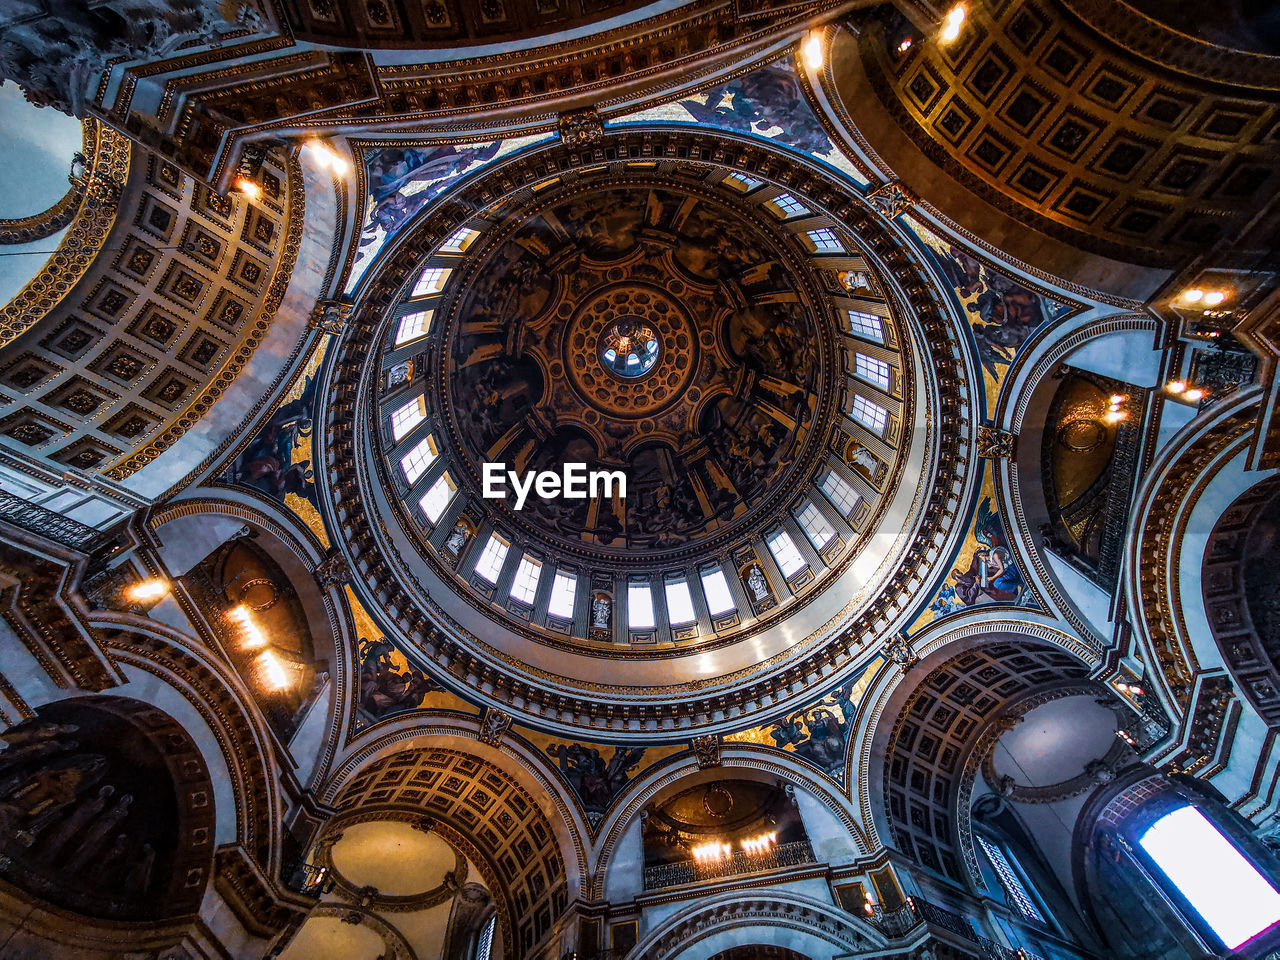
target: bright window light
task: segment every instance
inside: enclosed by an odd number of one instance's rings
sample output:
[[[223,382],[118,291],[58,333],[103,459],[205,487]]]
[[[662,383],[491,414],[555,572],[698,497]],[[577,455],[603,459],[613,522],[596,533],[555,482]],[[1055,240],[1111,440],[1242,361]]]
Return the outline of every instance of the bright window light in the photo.
[[[665,592],[669,621],[673,624],[679,625],[695,622],[697,618],[688,584],[685,579],[665,581]]]
[[[821,550],[835,535],[835,530],[830,523],[813,502],[806,500],[803,506],[797,515],[798,520],[806,535],[815,548]]]
[[[426,471],[437,458],[438,453],[433,436],[429,435],[406,453],[402,461],[402,467],[410,484],[415,483]]]
[[[851,309],[847,311],[851,333],[879,343],[884,343],[883,323],[882,318],[874,314]]]
[[[749,191],[759,186],[763,181],[748,176],[740,173],[730,173],[723,181],[744,191]]]
[[[806,562],[788,533],[782,529],[778,529],[766,538],[768,547],[784,576],[789,578],[806,566]]]
[[[406,436],[420,423],[426,418],[424,396],[418,396],[394,411],[392,415],[392,429],[394,438],[398,442]]]
[[[992,864],[999,881],[1012,905],[1028,918],[1043,923],[1044,919],[1034,900],[1025,887],[1003,850],[980,835],[974,836]]]
[[[823,478],[820,485],[823,491],[831,502],[843,515],[848,516],[857,504],[859,500],[859,493],[842,477],[830,469]]]
[[[650,629],[656,626],[651,588],[647,583],[634,581],[628,583],[628,627],[633,630],[641,630]]]
[[[464,227],[459,229],[445,241],[438,251],[445,253],[459,253],[464,252],[474,239],[479,236],[479,230]]]
[[[433,314],[432,310],[427,310],[407,314],[401,317],[396,337],[396,345],[398,346],[424,336],[429,330]]]
[[[442,290],[452,270],[448,268],[431,267],[424,270],[414,287],[412,297],[418,297],[437,293]]]
[[[569,619],[573,617],[576,594],[577,575],[567,571],[557,570],[553,584],[547,612],[553,616],[564,619]]]
[[[888,362],[860,353],[855,353],[855,373],[858,377],[887,391],[890,383]]]
[[[492,584],[496,584],[504,564],[510,546],[505,540],[496,534],[492,534],[476,564],[475,569],[476,573]]]
[[[1183,806],[1157,820],[1138,840],[1141,846],[1229,949],[1234,950],[1280,920],[1280,894],[1219,830],[1196,807]]]
[[[776,209],[783,220],[809,213],[809,209],[789,194],[785,193],[779,195],[770,202]]]
[[[732,610],[736,609],[736,604],[722,569],[716,567],[701,571],[701,578],[705,597],[707,601],[709,611],[712,616],[718,616]]]
[[[532,604],[536,593],[542,567],[541,563],[526,554],[522,558],[515,574],[510,590],[511,597],[525,604]]]
[[[861,423],[874,433],[882,436],[888,420],[888,411],[879,405],[859,395],[854,395],[851,414],[854,419]]]
[[[456,486],[447,471],[437,479],[423,496],[420,501],[421,508],[429,521],[434,524],[440,519],[456,492]]]
[[[814,244],[817,253],[843,253],[847,251],[835,233],[826,227],[807,231],[807,235]]]

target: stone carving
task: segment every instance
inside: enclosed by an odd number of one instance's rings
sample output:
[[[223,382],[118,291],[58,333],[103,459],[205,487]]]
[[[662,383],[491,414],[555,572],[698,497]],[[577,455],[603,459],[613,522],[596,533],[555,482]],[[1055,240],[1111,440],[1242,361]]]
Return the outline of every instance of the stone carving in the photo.
[[[906,669],[918,662],[919,658],[914,652],[908,639],[904,635],[889,637],[884,646],[884,653],[892,662]]]
[[[467,520],[459,518],[444,544],[444,549],[455,558],[460,557],[464,550],[471,536],[471,530]]]
[[[897,180],[893,180],[869,192],[866,196],[867,200],[875,210],[887,219],[894,219],[917,203],[917,198]]]
[[[716,767],[721,765],[720,755],[721,741],[718,735],[707,735],[694,738],[691,743],[699,768]]]
[[[387,389],[393,389],[406,384],[412,380],[414,372],[414,362],[410,359],[394,365],[387,371]]]
[[[603,136],[603,121],[599,112],[594,107],[588,109],[561,114],[559,118],[559,129],[560,135],[565,144],[571,147],[588,146],[601,140]]]
[[[351,578],[350,568],[344,556],[338,550],[332,550],[326,557],[319,562],[313,571],[314,576],[321,587],[339,586]]]
[[[510,727],[512,720],[512,716],[496,708],[488,707],[485,712],[481,722],[480,737],[482,742],[496,746]]]
[[[611,594],[602,590],[596,590],[593,594],[591,603],[590,638],[596,640],[612,640],[612,618],[613,600]]]
[[[850,443],[846,450],[846,458],[850,465],[872,483],[879,483],[887,472],[887,465],[864,445],[855,441]]]
[[[354,309],[354,304],[340,299],[318,300],[308,319],[308,326],[334,336],[340,336],[345,329]]]
[[[985,425],[979,425],[976,444],[979,457],[989,459],[1008,459],[1013,456],[1015,447],[1016,437],[1013,433],[993,426]]]
[[[759,563],[752,561],[740,568],[742,580],[746,587],[753,609],[758,613],[768,610],[775,606],[777,602],[770,584]]]
[[[236,27],[223,18],[218,0],[64,0],[45,8],[56,12],[50,16],[19,17],[10,4],[2,17],[4,42],[0,47],[0,74],[19,83],[29,101],[40,106],[50,106],[76,117],[84,117],[88,111],[87,94],[96,86],[95,77],[114,60],[153,60],[168,57],[186,44],[215,43],[222,35]]]

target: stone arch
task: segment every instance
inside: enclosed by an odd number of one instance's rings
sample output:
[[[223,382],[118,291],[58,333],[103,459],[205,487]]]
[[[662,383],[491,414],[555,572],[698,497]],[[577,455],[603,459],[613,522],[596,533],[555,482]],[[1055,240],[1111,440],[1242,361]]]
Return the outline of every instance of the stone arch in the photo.
[[[660,793],[681,782],[696,783],[727,775],[784,782],[801,790],[816,800],[847,832],[856,855],[871,852],[871,845],[859,824],[856,810],[845,795],[822,779],[811,767],[774,752],[743,745],[725,743],[721,745],[720,766],[700,769],[692,753],[679,754],[647,769],[616,799],[598,828],[593,849],[595,864],[589,887],[593,899],[604,898],[610,870],[621,840],[644,806]]]
[[[455,742],[449,747],[415,744],[387,753],[348,771],[341,784],[331,784],[327,795],[338,810],[385,811],[429,818],[431,827],[477,866],[494,896],[506,957],[526,957],[547,939],[570,899],[565,860],[542,801],[502,768]]]
[[[223,595],[211,569],[212,560],[232,549],[231,543],[243,540],[246,548],[260,553],[283,581],[275,591],[287,601],[296,596],[295,611],[308,639],[309,656],[297,661],[306,678],[283,729],[275,729],[282,742],[289,742],[307,711],[325,706],[327,715],[321,724],[310,723],[315,748],[302,751],[308,758],[298,776],[304,780],[325,771],[335,752],[346,711],[352,666],[349,651],[355,638],[339,580],[325,574],[327,552],[314,533],[290,513],[255,492],[242,489],[201,490],[198,495],[169,502],[149,515],[148,526],[165,545],[160,549],[167,566],[175,549],[186,557],[180,577],[193,581],[192,592],[203,590],[205,604],[228,606],[231,598]],[[221,622],[214,624],[215,632],[225,626]]]
[[[717,954],[709,960],[811,960],[795,950],[780,946],[757,944],[732,947]]]
[[[247,708],[249,699],[241,680],[219,659],[162,623],[122,614],[98,613],[90,625],[102,631],[106,647],[124,670],[129,685],[105,691],[104,696],[138,694],[174,713],[191,714],[192,731],[212,765],[214,755],[230,782],[224,787],[215,782],[215,791],[227,793],[233,802],[220,804],[217,834],[220,845],[237,841],[267,873],[278,869],[280,854],[280,799],[268,733],[257,711]]]
[[[1272,476],[1252,486],[1231,503],[1217,520],[1206,542],[1201,587],[1209,626],[1220,653],[1239,690],[1258,713],[1273,728],[1280,725],[1280,586],[1274,561],[1280,547],[1280,477]]]
[[[860,814],[859,828],[872,844],[884,844],[887,836],[879,790],[889,728],[887,718],[896,717],[907,695],[908,688],[902,678],[923,660],[935,663],[994,637],[1022,637],[1050,645],[1068,653],[1095,669],[1101,664],[1101,658],[1094,646],[1065,631],[1060,623],[1045,614],[1020,611],[1016,620],[997,607],[959,614],[942,622],[928,625],[911,640],[909,663],[891,664],[880,672],[866,692],[856,718],[846,768],[846,782]]]
[[[1006,470],[996,471],[997,490],[1011,518],[1018,551],[1057,610],[1081,634],[1107,638],[1112,630],[1108,617],[1122,551],[1117,549],[1104,570],[1087,569],[1073,563],[1071,553],[1055,549],[1053,497],[1044,480],[1044,445],[1050,441],[1033,426],[1048,423],[1065,376],[1075,375],[1094,381],[1108,397],[1116,392],[1127,396],[1131,417],[1115,425],[1103,424],[1113,441],[1123,438],[1112,458],[1113,469],[1132,488],[1136,472],[1137,433],[1132,427],[1156,378],[1143,376],[1136,383],[1122,377],[1119,365],[1105,370],[1095,362],[1077,367],[1072,360],[1087,351],[1111,350],[1123,356],[1136,350],[1141,343],[1153,344],[1161,326],[1153,317],[1123,313],[1099,316],[1100,310],[1092,310],[1043,331],[1031,339],[1009,369],[1009,390],[995,419],[1018,438]],[[1112,511],[1113,528],[1128,517],[1119,503]],[[1104,402],[1098,416],[1105,414],[1108,405]]]
[[[318,800],[332,805],[344,785],[364,767],[402,750],[430,746],[469,753],[492,765],[517,782],[531,795],[545,798],[544,808],[559,815],[548,817],[561,852],[570,889],[575,891],[585,883],[588,872],[588,838],[592,832],[577,806],[565,800],[563,783],[548,765],[545,755],[510,731],[495,742],[485,737],[483,719],[436,713],[416,712],[408,716],[383,722],[366,734],[357,736],[335,763],[328,779],[316,789]]]
[[[801,951],[801,956],[815,960],[827,960],[885,946],[885,937],[866,922],[822,901],[794,893],[773,892],[748,895],[738,890],[706,897],[668,916],[641,939],[630,955],[648,960],[706,960],[723,951],[742,944],[744,940],[764,946],[785,947]]]
[[[318,920],[320,924],[335,920],[354,926],[364,926],[375,934],[385,948],[382,957],[386,960],[416,960],[414,951],[403,935],[374,911],[351,904],[326,904],[315,907],[308,916],[307,923]],[[305,923],[288,947],[281,951],[280,956],[288,960],[301,954],[293,954],[294,949],[305,952],[307,931]],[[323,937],[323,926],[315,933]]]
[[[1142,646],[1142,659],[1153,665],[1147,682],[1173,716],[1184,717],[1191,709],[1197,674],[1219,662],[1219,654],[1205,612],[1200,580],[1203,570],[1205,546],[1216,521],[1236,498],[1270,473],[1248,471],[1248,450],[1257,421],[1259,394],[1254,388],[1224,399],[1182,429],[1156,459],[1136,497],[1121,581],[1136,641]]]
[[[872,810],[884,838],[921,865],[960,884],[976,884],[979,873],[969,826],[969,802],[977,767],[976,757],[992,721],[1031,695],[1065,687],[1087,688],[1092,663],[1054,644],[1013,631],[993,631],[946,644],[909,669],[886,703],[882,716],[894,718],[891,725],[878,725],[868,759],[871,793],[881,801]]]

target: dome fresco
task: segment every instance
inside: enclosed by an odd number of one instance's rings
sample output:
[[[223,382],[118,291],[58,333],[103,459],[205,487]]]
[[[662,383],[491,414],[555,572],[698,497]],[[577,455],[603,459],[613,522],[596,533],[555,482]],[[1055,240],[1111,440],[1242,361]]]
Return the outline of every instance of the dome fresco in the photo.
[[[898,486],[907,455],[930,458],[931,430],[915,430],[917,394],[912,348],[898,317],[909,301],[880,274],[883,255],[870,252],[868,239],[806,197],[743,174],[669,161],[656,170],[629,164],[560,176],[516,191],[443,237],[404,287],[382,330],[384,385],[380,392],[380,448],[390,509],[444,589],[461,592],[475,611],[524,638],[593,655],[663,657],[773,628],[771,647],[781,654],[797,629],[812,632],[833,616],[848,618],[851,599],[867,600],[868,583],[852,569],[857,558],[870,565],[902,544],[876,535],[887,510],[919,512],[924,503]],[[570,463],[626,477],[626,497],[486,496],[486,464],[524,475],[558,471]],[[651,367],[641,376],[619,376],[605,360],[608,337],[652,331]],[[474,189],[486,193],[510,177],[502,168],[478,174]],[[792,614],[813,603],[815,611],[788,627]],[[410,232],[403,256],[418,243]]]
[[[527,469],[551,469],[571,460],[627,473],[628,500],[599,508],[590,518],[588,502],[533,500],[514,520],[541,536],[627,563],[684,548],[729,529],[786,484],[831,424],[819,405],[834,364],[827,311],[813,301],[812,280],[801,272],[801,249],[788,250],[776,225],[751,227],[726,201],[742,208],[742,199],[693,194],[643,182],[538,199],[537,212],[506,211],[501,224],[473,244],[456,281],[465,289],[450,312],[449,367],[443,401],[471,464],[504,459]],[[622,376],[604,361],[603,340],[621,321],[642,325],[656,337],[645,377]]]
[[[0,273],[25,279],[0,313],[0,946],[4,958],[235,960],[999,960],[1280,960],[1280,651],[1275,550],[1279,521],[1280,60],[1267,3],[1229,0],[1212,20],[1167,0],[881,0],[852,4],[813,0],[361,0],[64,0],[0,12],[0,172]],[[64,163],[35,170],[31,143]]]

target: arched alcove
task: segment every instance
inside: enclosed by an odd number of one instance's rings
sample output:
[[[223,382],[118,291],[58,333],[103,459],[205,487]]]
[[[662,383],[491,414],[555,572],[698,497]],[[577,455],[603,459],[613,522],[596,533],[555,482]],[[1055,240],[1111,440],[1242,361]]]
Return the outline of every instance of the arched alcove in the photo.
[[[165,712],[139,701],[122,697],[81,697],[45,705],[36,716],[1,735],[7,746],[0,754],[0,877],[38,900],[95,920],[146,922],[166,921],[198,912],[212,864],[214,811],[212,785],[201,753],[187,732]]]
[[[1272,477],[1251,487],[1231,504],[1215,523],[1205,548],[1202,586],[1207,620],[1220,654],[1245,698],[1271,727],[1280,726],[1280,568],[1274,561],[1280,553],[1280,478]]]
[[[902,684],[902,694],[891,701],[893,725],[884,736],[882,784],[884,801],[883,813],[893,844],[923,867],[963,885],[974,877],[971,839],[962,833],[962,825],[976,774],[975,750],[992,720],[1008,708],[1038,692],[1086,684],[1089,667],[1072,653],[1026,637],[1003,636],[980,642],[960,653],[941,651],[910,670]]]

